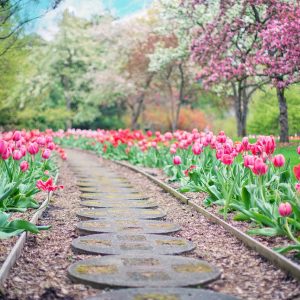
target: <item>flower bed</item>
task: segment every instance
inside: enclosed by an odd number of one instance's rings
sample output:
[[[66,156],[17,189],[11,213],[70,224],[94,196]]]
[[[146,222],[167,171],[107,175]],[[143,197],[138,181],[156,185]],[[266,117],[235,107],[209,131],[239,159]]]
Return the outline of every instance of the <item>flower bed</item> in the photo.
[[[0,190],[0,239],[7,239],[26,231],[33,233],[37,233],[41,230],[49,229],[49,226],[37,226],[29,222],[30,217],[35,211],[39,209],[41,203],[34,197],[40,190],[46,190],[49,194],[52,190],[57,188],[53,183],[53,177],[58,172],[53,157],[52,152],[54,151],[60,154],[63,159],[66,158],[64,151],[55,144],[51,135],[51,131],[43,133],[36,130],[30,132],[24,131],[17,131],[0,133],[0,171],[1,175]],[[10,245],[9,241],[7,244],[2,243],[2,245]]]
[[[274,137],[259,137],[254,143],[250,143],[247,137],[240,142],[234,142],[222,132],[215,136],[210,132],[199,132],[195,129],[191,132],[179,131],[173,133],[148,132],[144,134],[140,131],[131,131],[127,130],[109,131],[100,130],[92,131],[71,130],[67,132],[58,132],[54,134],[61,142],[63,146],[70,146],[95,151],[106,158],[118,160],[126,160],[133,164],[147,167],[163,169],[170,182],[177,182],[180,192],[203,192],[207,195],[202,204],[207,207],[212,207],[226,219],[231,218],[235,221],[244,222],[247,228],[247,233],[253,235],[266,236],[275,240],[279,236],[289,239],[290,243],[281,247],[275,247],[276,251],[283,253],[289,252],[293,255],[299,254],[300,242],[298,238],[300,227],[300,201],[299,197],[300,165],[291,167],[288,160],[282,155],[274,155],[276,144]],[[300,152],[300,147],[294,150]]]

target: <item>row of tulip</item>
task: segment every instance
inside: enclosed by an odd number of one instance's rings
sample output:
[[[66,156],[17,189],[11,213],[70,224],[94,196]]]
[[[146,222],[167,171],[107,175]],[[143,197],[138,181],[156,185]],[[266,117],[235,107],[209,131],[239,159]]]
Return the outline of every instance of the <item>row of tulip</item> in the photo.
[[[0,172],[1,176],[0,187],[0,239],[5,239],[19,234],[26,231],[37,233],[41,230],[50,228],[47,226],[36,226],[28,221],[31,212],[39,209],[40,204],[33,198],[40,190],[44,190],[48,191],[48,197],[51,190],[57,188],[53,183],[52,177],[58,172],[52,157],[52,152],[55,151],[64,159],[66,159],[64,151],[54,143],[50,132],[42,133],[37,130],[28,132],[24,130],[22,131],[13,131],[0,133]],[[25,215],[24,214],[27,210],[32,210]],[[47,189],[43,188],[46,184]]]
[[[168,176],[170,181],[180,181],[180,192],[204,192],[208,195],[202,205],[219,207],[219,212],[227,219],[230,215],[234,220],[249,222],[248,234],[270,236],[285,236],[292,240],[292,244],[276,249],[282,253],[292,250],[300,251],[300,241],[298,237],[300,229],[300,164],[292,168],[289,162],[282,154],[274,155],[276,147],[275,139],[271,136],[261,136],[252,144],[246,136],[239,142],[234,142],[223,131],[216,135],[211,132],[199,132],[195,128],[192,132],[180,131],[173,133],[147,132],[123,130],[113,131],[99,130],[95,131],[85,130],[70,130],[66,132],[60,131],[54,134],[63,145],[96,151],[105,158],[119,160],[127,160],[133,164],[163,169]],[[295,146],[295,150],[300,154],[300,147]]]

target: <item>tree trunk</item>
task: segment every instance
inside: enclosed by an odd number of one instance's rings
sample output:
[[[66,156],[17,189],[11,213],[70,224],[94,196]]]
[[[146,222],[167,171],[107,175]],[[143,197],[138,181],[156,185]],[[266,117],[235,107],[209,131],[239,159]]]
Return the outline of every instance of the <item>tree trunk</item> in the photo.
[[[247,133],[246,128],[246,124],[248,112],[248,99],[246,91],[245,84],[244,85],[242,81],[237,83],[237,88],[234,84],[232,85],[233,89],[234,97],[233,96],[235,113],[237,125],[237,133],[239,137],[247,136],[246,135]]]
[[[146,91],[150,85],[154,74],[151,73],[147,78],[144,86],[143,91],[138,97],[137,95],[136,106],[134,103],[132,107],[131,124],[131,129],[133,130],[138,128],[138,120],[142,111],[143,106],[144,102],[144,99],[146,95]]]
[[[65,92],[66,104],[66,108],[68,112],[71,112],[71,98],[68,94],[68,93]],[[66,127],[67,129],[71,129],[72,127],[72,122],[71,118],[68,118],[66,121]]]
[[[277,95],[279,107],[279,114],[280,134],[280,142],[282,143],[289,142],[289,136],[288,117],[288,109],[286,99],[284,95],[285,89],[283,88],[277,88]]]

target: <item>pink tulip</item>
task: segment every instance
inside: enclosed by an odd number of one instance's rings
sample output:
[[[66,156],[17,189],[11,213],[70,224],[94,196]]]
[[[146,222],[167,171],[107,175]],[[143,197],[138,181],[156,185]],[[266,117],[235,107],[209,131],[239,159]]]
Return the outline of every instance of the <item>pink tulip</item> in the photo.
[[[16,150],[12,153],[14,154],[12,155],[14,160],[20,160],[23,156],[21,151],[20,150]]]
[[[40,137],[38,137],[36,141],[38,145],[43,146],[45,146],[46,142],[46,138],[42,136]]]
[[[192,151],[194,155],[200,155],[202,151],[202,146],[201,148],[200,144],[194,144],[192,148]]]
[[[181,163],[181,157],[179,156],[175,156],[173,159],[174,166],[175,165],[180,165]]]
[[[2,154],[2,159],[5,160],[6,160],[11,156],[12,152],[11,148],[7,147],[3,153]]]
[[[300,146],[298,146],[297,151],[297,152],[300,156]]]
[[[20,140],[22,136],[20,131],[16,131],[14,132],[12,137],[13,141],[19,141]]]
[[[255,158],[255,156],[249,155],[245,155],[244,158],[244,166],[247,168],[252,168],[250,167],[254,166]]]
[[[27,161],[22,161],[20,165],[20,168],[22,172],[25,172],[29,169],[29,165]]]
[[[300,193],[300,183],[296,183],[295,187],[297,192]]]
[[[28,152],[32,155],[36,155],[39,151],[39,147],[37,143],[35,142],[31,143],[30,143],[28,147]]]
[[[285,157],[281,154],[276,155],[274,156],[272,161],[273,161],[274,166],[278,168],[284,166],[285,162]]]
[[[49,159],[49,158],[51,155],[51,151],[48,149],[44,149],[42,153],[42,158],[45,159]]]
[[[170,149],[170,153],[173,154],[175,154],[177,150],[175,147],[171,147]]]
[[[261,158],[257,158],[254,163],[253,167],[251,168],[254,174],[259,175],[263,175],[267,173],[268,169],[268,167]]]
[[[284,202],[286,203],[280,203],[279,207],[278,208],[278,209],[280,216],[284,217],[289,216],[292,212],[292,207],[290,203],[288,202]]]
[[[229,154],[224,154],[221,159],[222,163],[226,165],[231,165],[233,163],[234,157]]]
[[[3,153],[7,150],[8,144],[6,141],[2,140],[0,140],[0,155],[2,155],[2,153]]]

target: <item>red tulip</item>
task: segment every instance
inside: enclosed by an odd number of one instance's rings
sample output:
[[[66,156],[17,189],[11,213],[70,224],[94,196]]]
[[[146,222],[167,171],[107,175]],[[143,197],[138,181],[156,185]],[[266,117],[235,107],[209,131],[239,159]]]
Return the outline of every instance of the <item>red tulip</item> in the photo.
[[[53,180],[54,179],[50,178],[48,180],[44,182],[45,181],[39,180],[37,181],[36,186],[38,189],[49,192],[64,188],[61,184],[61,186],[57,186],[53,184]]]
[[[286,203],[280,203],[280,204],[278,209],[280,216],[284,217],[289,216],[292,212],[292,207],[290,203],[288,202],[284,202]]]
[[[272,161],[273,161],[274,166],[278,168],[283,166],[285,163],[285,157],[281,154],[276,155],[274,156]]]
[[[261,158],[257,158],[254,163],[254,164],[251,169],[252,169],[253,173],[257,175],[262,175],[266,174],[268,170],[268,166],[265,164]]]
[[[26,161],[22,161],[20,165],[20,168],[22,172],[26,172],[28,170],[29,166],[28,162]]]
[[[175,156],[173,159],[174,166],[175,165],[180,165],[181,163],[181,157],[179,156]]]
[[[295,177],[296,177],[299,182],[300,180],[300,164],[296,166],[295,165],[293,169]]]

